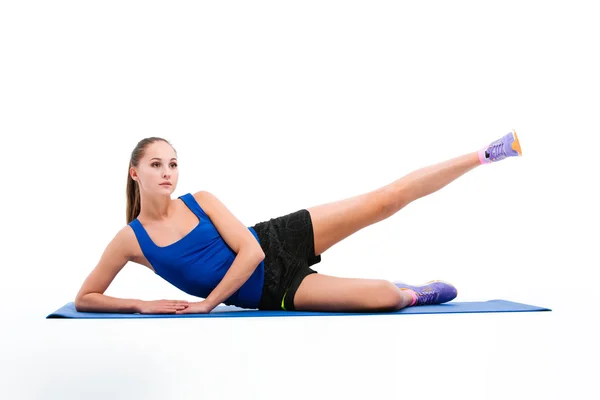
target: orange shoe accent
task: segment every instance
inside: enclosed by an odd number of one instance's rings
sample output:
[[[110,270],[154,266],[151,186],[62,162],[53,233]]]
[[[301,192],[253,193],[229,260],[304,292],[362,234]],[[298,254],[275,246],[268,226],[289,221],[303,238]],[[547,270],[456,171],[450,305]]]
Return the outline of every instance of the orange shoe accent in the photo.
[[[511,146],[513,150],[514,150],[518,152],[519,156],[522,156],[522,152],[521,148],[520,143],[517,136],[516,132],[513,128],[514,137],[514,141]]]

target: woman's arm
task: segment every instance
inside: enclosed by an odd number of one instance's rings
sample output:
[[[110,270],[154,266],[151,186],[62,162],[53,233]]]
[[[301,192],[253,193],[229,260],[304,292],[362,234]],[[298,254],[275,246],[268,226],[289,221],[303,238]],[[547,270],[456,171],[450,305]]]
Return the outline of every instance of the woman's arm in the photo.
[[[75,306],[78,312],[100,312],[123,313],[137,313],[141,312],[141,304],[142,300],[136,299],[125,299],[107,296],[99,293],[88,293],[77,298],[75,302]]]
[[[251,232],[216,196],[207,191],[199,191],[193,196],[211,220],[216,229],[228,246],[236,253],[236,257],[221,281],[206,298],[203,305],[214,308],[227,299],[247,281],[265,257],[264,253],[259,243]]]
[[[112,297],[97,293],[90,293],[81,297],[76,304],[77,311],[82,312],[100,312],[123,313],[158,314],[171,313],[175,313],[178,311],[184,311],[188,306],[190,302],[183,300],[161,300],[147,301],[136,299],[125,299]]]
[[[88,276],[82,285],[77,295],[74,303],[77,311],[88,312],[137,312],[137,303],[140,300],[119,299],[103,295],[103,294],[115,277],[132,257],[131,247],[129,244],[131,233],[127,231],[132,229],[126,225],[115,236],[106,247],[97,265]]]
[[[129,226],[125,226],[115,236],[107,246],[98,264],[85,280],[75,299],[75,307],[77,311],[84,312],[142,313],[172,313],[187,308],[189,302],[185,301],[166,300],[146,301],[135,299],[124,299],[107,296],[103,294],[115,277],[133,256],[132,241],[136,240],[133,232]]]
[[[259,264],[264,260],[265,256],[262,251],[257,251],[253,245],[240,250],[230,267],[220,282],[211,292],[205,300],[213,309],[226,300],[246,282],[254,272]]]

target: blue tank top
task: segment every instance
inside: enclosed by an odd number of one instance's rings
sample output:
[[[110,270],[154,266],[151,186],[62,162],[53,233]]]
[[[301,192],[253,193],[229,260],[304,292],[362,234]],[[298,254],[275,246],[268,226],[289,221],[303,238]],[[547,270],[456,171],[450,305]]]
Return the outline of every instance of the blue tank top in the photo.
[[[129,223],[133,230],[144,255],[152,266],[156,274],[184,292],[205,299],[220,282],[234,261],[236,254],[225,242],[208,216],[203,210],[192,194],[188,193],[179,197],[195,215],[199,218],[200,222],[189,234],[173,244],[163,247],[157,246],[150,238],[145,229],[137,218]],[[254,309],[258,308],[262,292],[264,280],[264,259],[244,284],[224,302],[225,304]],[[258,235],[252,227],[247,227],[259,243]]]

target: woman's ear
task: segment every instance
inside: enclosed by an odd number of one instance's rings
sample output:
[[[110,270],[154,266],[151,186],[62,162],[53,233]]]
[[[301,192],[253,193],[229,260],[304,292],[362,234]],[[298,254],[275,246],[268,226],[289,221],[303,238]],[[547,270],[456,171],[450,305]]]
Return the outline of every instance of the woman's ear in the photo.
[[[130,174],[131,178],[135,181],[137,181],[137,174],[134,168],[132,166],[130,169]]]

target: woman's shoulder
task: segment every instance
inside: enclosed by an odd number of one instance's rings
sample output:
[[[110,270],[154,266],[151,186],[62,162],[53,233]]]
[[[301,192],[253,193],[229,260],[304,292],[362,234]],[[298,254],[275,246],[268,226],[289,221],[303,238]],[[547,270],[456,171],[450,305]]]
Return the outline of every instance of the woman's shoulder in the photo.
[[[201,191],[191,192],[190,192],[196,201],[203,201],[203,200],[206,196],[211,195],[211,193],[205,190],[199,190]]]
[[[138,242],[134,231],[130,224],[126,224],[126,225],[116,232],[113,240],[117,243],[124,253],[130,258],[135,258],[141,254],[141,249]]]
[[[222,205],[221,201],[212,193],[207,190],[202,190],[195,192],[190,192],[196,201],[206,213],[206,208],[211,209],[216,202],[218,205]]]

